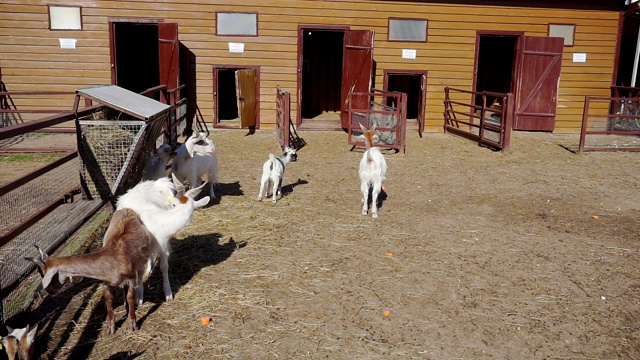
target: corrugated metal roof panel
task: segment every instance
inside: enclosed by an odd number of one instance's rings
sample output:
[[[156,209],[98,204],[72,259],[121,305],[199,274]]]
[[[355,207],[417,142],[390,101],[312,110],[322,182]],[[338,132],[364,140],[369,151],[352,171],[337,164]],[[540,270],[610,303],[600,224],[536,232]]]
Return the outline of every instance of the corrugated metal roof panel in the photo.
[[[88,88],[77,89],[76,93],[118,110],[122,111],[137,118],[147,121],[151,120],[162,114],[168,110],[170,106],[150,98],[125,89],[115,85],[107,85]]]

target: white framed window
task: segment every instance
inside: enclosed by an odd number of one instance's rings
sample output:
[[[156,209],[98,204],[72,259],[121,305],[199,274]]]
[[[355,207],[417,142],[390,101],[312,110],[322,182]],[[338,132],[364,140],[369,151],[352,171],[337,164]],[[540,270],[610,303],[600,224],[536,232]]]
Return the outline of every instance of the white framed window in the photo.
[[[427,38],[428,20],[424,19],[399,19],[389,18],[388,27],[388,41],[399,41],[422,42],[427,42]]]
[[[82,30],[82,26],[81,7],[75,6],[55,6],[51,5],[48,7],[49,11],[49,30]]]
[[[220,12],[216,14],[216,35],[243,36],[258,36],[258,18],[257,13],[248,13],[226,12]]]
[[[564,46],[573,46],[574,44],[575,28],[575,24],[549,24],[548,37],[559,37],[564,38]]]

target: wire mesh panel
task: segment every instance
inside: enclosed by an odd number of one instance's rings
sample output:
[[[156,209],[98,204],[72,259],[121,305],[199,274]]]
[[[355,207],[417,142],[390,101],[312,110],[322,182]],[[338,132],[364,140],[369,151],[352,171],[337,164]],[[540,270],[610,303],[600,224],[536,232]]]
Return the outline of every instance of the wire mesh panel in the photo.
[[[0,266],[0,322],[26,307],[30,299],[25,297],[22,301],[18,301],[25,291],[14,291],[23,281],[33,269],[33,264],[23,258],[34,256],[35,248],[31,245],[35,244],[47,251],[56,247],[67,238],[86,216],[88,212],[100,206],[102,202],[73,202],[72,194],[80,188],[77,174],[77,163],[73,153],[60,159],[62,163],[28,181],[13,183],[3,186],[0,196]],[[36,220],[37,214],[41,212],[46,214]]]
[[[140,180],[144,166],[155,146],[155,140],[160,136],[166,115],[147,122],[140,120],[79,120],[79,150],[81,166],[81,179],[84,196],[89,199],[98,198],[105,200],[111,199],[127,190]]]

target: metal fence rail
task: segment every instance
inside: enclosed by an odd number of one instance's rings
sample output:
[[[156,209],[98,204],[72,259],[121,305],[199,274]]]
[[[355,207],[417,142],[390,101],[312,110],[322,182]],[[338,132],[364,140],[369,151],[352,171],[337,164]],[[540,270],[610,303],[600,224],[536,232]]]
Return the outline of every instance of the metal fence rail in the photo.
[[[578,152],[597,151],[640,151],[640,98],[606,97],[586,96],[585,100]]]
[[[364,146],[364,141],[356,136],[362,133],[360,126],[361,124],[368,128],[376,124],[375,134],[378,135],[378,142],[374,145],[381,148],[392,149],[404,152],[406,151],[406,114],[407,94],[396,92],[389,92],[372,89],[371,92],[351,92],[348,96],[349,127],[348,132],[348,144],[355,146]]]
[[[477,141],[480,145],[504,152],[510,148],[510,137],[512,129],[514,109],[513,94],[486,92],[479,92],[457,89],[445,86],[444,113],[444,131]],[[487,98],[497,98],[499,106],[492,107],[487,102]],[[481,105],[476,105],[476,99],[481,100]]]

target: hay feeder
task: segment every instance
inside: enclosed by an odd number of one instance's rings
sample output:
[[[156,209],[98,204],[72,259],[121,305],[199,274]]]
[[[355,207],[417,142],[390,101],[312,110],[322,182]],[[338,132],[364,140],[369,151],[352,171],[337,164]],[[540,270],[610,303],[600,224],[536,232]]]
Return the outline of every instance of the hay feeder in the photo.
[[[83,96],[85,101],[98,104],[94,113],[90,116],[76,119],[76,123],[82,192],[85,199],[113,200],[140,181],[143,169],[151,154],[170,114],[171,106],[114,85],[107,85],[76,90],[76,105]]]

